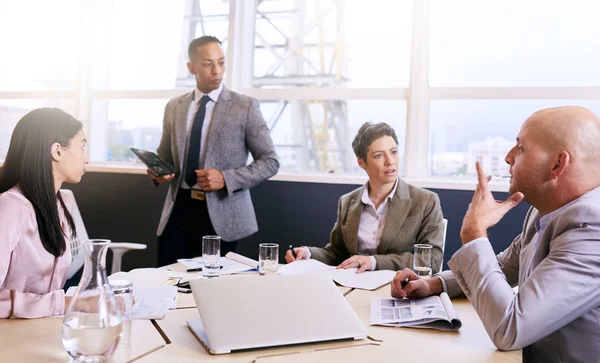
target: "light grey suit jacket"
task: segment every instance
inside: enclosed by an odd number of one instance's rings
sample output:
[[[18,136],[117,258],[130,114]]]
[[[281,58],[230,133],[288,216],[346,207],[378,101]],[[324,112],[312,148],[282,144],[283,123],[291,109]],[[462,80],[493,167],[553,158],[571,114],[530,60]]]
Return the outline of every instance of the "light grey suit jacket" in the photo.
[[[375,255],[377,270],[399,270],[407,267],[412,268],[414,244],[425,243],[433,245],[432,267],[435,274],[443,258],[443,218],[439,198],[435,193],[410,185],[399,178],[395,194],[392,198],[381,239]],[[324,248],[310,247],[311,257],[329,265],[337,265],[353,255],[357,254],[358,231],[363,204],[361,199],[365,186],[363,186],[339,198],[337,220],[331,233],[329,242]]]
[[[461,248],[448,263],[452,271],[444,271],[440,275],[446,280],[450,296],[455,296],[464,291],[480,317],[492,341],[501,350],[523,349],[523,359],[525,363],[536,362],[600,362],[600,188],[596,188],[569,204],[552,216],[538,241],[536,222],[542,215],[535,209],[531,208],[526,217],[522,232],[506,250],[496,256],[489,242],[485,239],[469,243]],[[518,294],[511,287],[519,284]]]
[[[224,87],[215,106],[212,120],[209,127],[203,168],[213,168],[222,172],[225,180],[225,189],[206,193],[206,200],[211,221],[216,233],[226,241],[232,241],[249,236],[257,231],[258,227],[249,189],[277,173],[279,165],[270,133],[259,108],[259,102],[255,99],[230,91]],[[163,126],[163,133],[157,154],[174,166],[177,177],[171,181],[158,228],[157,235],[161,235],[168,221],[178,190],[183,180],[182,171],[184,166],[188,109],[194,92],[171,99],[166,105]],[[247,166],[248,152],[252,154],[254,161]]]

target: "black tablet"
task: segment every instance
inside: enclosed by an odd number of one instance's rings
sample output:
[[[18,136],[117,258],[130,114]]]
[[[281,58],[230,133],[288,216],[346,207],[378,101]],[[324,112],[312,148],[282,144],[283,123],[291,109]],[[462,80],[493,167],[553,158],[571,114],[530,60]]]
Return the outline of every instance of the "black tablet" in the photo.
[[[134,148],[130,148],[131,151],[151,170],[158,176],[162,176],[174,173],[174,168],[162,159],[155,153],[150,151],[142,150]]]

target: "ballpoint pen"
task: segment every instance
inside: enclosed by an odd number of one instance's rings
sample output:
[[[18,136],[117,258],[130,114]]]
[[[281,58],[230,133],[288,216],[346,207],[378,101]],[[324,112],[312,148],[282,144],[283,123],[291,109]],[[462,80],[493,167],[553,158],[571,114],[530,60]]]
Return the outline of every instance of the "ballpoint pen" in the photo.
[[[203,268],[202,267],[198,267],[198,268],[187,269],[186,272],[195,272],[202,271]],[[224,266],[219,266],[220,269],[224,268],[222,267]]]
[[[289,249],[291,250],[292,255],[294,258],[295,259],[297,258],[296,253],[294,250],[293,246],[291,245],[289,245]]]
[[[406,278],[402,280],[401,285],[402,289],[403,288],[408,284],[409,280],[409,279],[407,276]]]

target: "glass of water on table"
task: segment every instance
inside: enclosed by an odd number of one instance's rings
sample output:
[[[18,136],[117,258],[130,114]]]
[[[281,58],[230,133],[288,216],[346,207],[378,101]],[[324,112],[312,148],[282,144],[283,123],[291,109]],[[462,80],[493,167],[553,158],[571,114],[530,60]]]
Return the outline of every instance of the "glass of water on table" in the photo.
[[[214,277],[218,277],[220,273],[220,267],[219,263],[220,255],[220,250],[221,236],[209,235],[207,236],[203,236],[202,241],[202,258],[203,266],[202,268],[203,276],[210,278]]]
[[[259,273],[262,275],[273,275],[277,274],[278,264],[279,248],[278,244],[274,243],[260,243],[259,246]]]
[[[433,246],[428,244],[414,244],[413,267],[413,271],[419,276],[430,276],[432,271],[431,265],[432,263],[432,252]]]

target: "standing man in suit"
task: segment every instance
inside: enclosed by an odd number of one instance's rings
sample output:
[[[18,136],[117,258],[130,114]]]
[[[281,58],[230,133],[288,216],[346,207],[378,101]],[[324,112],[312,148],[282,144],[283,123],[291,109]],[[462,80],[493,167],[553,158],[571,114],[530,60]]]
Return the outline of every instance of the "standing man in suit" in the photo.
[[[408,270],[398,272],[392,284],[392,296],[414,298],[427,296],[445,291],[454,297],[462,292],[468,297],[481,319],[492,341],[501,350],[523,349],[523,362],[600,362],[600,147],[600,119],[589,110],[579,107],[561,107],[538,111],[525,121],[518,135],[516,144],[506,156],[511,175],[509,199],[502,203],[496,202],[489,188],[481,166],[477,164],[478,184],[461,229],[462,246],[447,264],[452,268],[429,280],[420,279]],[[532,205],[525,219],[522,232],[505,251],[496,256],[487,237],[487,229],[495,224],[522,199]],[[411,281],[403,287],[402,282],[407,276]],[[511,288],[517,284],[519,289],[516,294]]]
[[[225,59],[220,40],[211,36],[203,36],[191,42],[188,49],[189,59],[187,67],[196,80],[196,89],[192,92],[172,99],[166,105],[163,124],[163,134],[156,154],[174,166],[175,174],[158,177],[148,170],[155,183],[171,182],[158,228],[158,266],[174,263],[179,258],[187,258],[201,255],[202,236],[215,234],[222,237],[221,255],[235,250],[238,240],[256,232],[258,227],[249,189],[277,173],[279,165],[270,133],[261,113],[258,100],[228,90],[222,82],[225,71]],[[247,165],[249,151],[254,159],[251,164]]]
[[[419,243],[432,245],[432,270],[436,274],[442,265],[443,255],[443,218],[439,198],[435,193],[408,184],[398,177],[399,158],[398,153],[398,141],[394,129],[385,123],[365,123],[359,130],[352,144],[359,165],[368,174],[368,183],[340,197],[338,205],[338,216],[330,236],[330,241],[324,248],[316,247],[300,247],[294,249],[294,253],[288,249],[285,257],[287,262],[311,258],[339,268],[358,268],[357,273],[374,270],[398,270],[412,265],[414,245]]]

